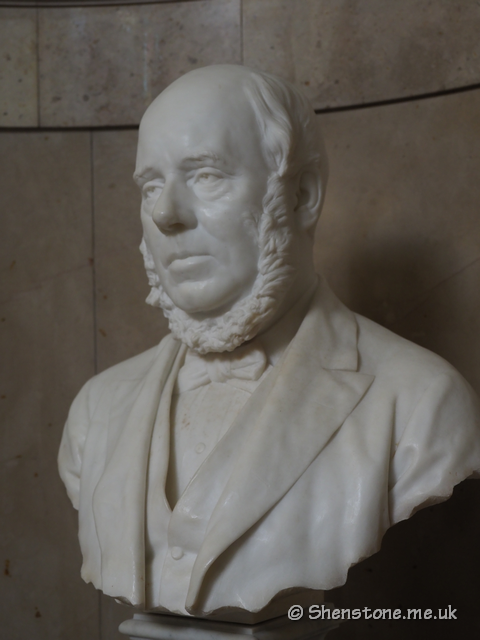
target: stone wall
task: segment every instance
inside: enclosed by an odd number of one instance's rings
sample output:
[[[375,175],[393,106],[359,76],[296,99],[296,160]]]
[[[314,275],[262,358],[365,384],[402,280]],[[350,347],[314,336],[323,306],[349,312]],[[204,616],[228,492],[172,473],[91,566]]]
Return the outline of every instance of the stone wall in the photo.
[[[172,80],[192,68],[218,62],[240,62],[280,74],[302,87],[319,111],[331,164],[330,182],[316,244],[316,260],[341,298],[352,308],[445,357],[480,391],[480,60],[480,5],[469,0],[405,0],[393,3],[377,0],[199,0],[129,6],[0,9],[0,209],[2,215],[0,300],[2,481],[1,488],[2,537],[1,618],[8,640],[112,640],[120,638],[115,627],[130,613],[80,581],[76,518],[57,475],[55,460],[63,424],[71,401],[82,384],[95,373],[157,343],[167,330],[162,315],[144,304],[148,289],[138,248],[141,235],[138,194],[132,180],[138,119],[152,98]],[[480,563],[477,539],[480,533],[479,489],[473,481],[460,484],[451,501],[424,511],[387,533],[381,552],[352,569],[347,584],[329,597],[343,607],[458,607],[458,622],[350,622],[331,634],[332,640],[472,637],[479,630],[477,569]]]
[[[155,96],[174,79],[191,69],[215,63],[242,63],[281,75],[301,87],[317,109],[335,108],[434,93],[480,82],[480,5],[468,0],[405,0],[387,3],[383,0],[235,0],[193,0],[181,2],[111,6],[87,6],[28,9],[0,8],[0,79],[2,84],[0,127],[89,127],[137,124],[144,110]]]

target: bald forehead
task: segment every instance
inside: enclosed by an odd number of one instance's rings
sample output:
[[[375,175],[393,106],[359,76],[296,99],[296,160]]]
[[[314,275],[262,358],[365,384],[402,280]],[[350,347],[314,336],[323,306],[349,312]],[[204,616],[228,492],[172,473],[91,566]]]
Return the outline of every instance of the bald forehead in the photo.
[[[211,66],[197,69],[186,74],[177,79],[164,90],[153,103],[161,99],[177,92],[182,93],[190,93],[207,94],[212,91],[230,93],[232,90],[237,96],[243,93],[243,88],[252,76],[252,72],[247,68],[234,65],[213,65]]]
[[[221,67],[210,67],[187,74],[171,85],[152,103],[141,122],[137,158],[136,175],[150,173],[152,168],[180,166],[184,166],[205,157],[214,158],[217,164],[227,168],[246,166],[255,161],[264,162],[263,141],[253,108],[239,78],[247,78],[247,74],[239,72],[236,68],[225,70]]]
[[[224,155],[234,154],[239,145],[245,147],[248,141],[250,151],[263,154],[262,141],[254,110],[244,90],[244,82],[248,75],[235,67],[227,68],[219,66],[200,69],[185,75],[168,87],[151,105],[146,112],[140,125],[139,147],[138,152],[142,155],[144,150],[156,148],[169,142],[171,149],[189,149],[191,153],[202,153],[216,139],[218,149]]]
[[[215,110],[230,111],[233,117],[237,118],[243,113],[252,111],[244,89],[245,84],[250,76],[247,71],[237,67],[214,66],[196,70],[181,77],[164,90],[153,102],[145,113],[143,120],[150,122],[161,114],[167,113],[175,118],[190,117],[194,114],[210,109],[215,105]]]

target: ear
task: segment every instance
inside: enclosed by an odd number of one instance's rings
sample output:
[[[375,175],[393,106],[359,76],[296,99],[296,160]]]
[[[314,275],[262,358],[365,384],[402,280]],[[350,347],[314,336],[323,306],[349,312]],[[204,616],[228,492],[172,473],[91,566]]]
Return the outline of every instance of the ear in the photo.
[[[319,172],[314,169],[306,169],[300,175],[298,181],[296,196],[296,204],[294,209],[297,222],[302,229],[306,231],[313,231],[318,220],[320,214],[323,196],[323,189]]]

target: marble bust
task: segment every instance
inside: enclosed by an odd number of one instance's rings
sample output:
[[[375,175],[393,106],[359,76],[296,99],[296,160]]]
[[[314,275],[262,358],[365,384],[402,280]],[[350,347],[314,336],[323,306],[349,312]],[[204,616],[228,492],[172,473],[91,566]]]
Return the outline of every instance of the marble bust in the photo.
[[[293,589],[326,590],[344,584],[349,567],[378,551],[385,530],[423,507],[449,498],[455,485],[480,470],[480,411],[478,399],[463,378],[443,359],[345,308],[313,268],[313,236],[324,198],[328,172],[326,156],[314,112],[300,92],[279,78],[231,64],[196,69],[174,82],[148,108],[140,127],[135,179],[142,193],[143,255],[151,289],[147,302],[162,308],[172,330],[157,347],[110,368],[86,383],[73,403],[64,432],[59,455],[60,473],[75,508],[79,510],[79,536],[83,557],[82,577],[110,596],[147,611],[228,618],[229,612],[260,612],[276,597]]]

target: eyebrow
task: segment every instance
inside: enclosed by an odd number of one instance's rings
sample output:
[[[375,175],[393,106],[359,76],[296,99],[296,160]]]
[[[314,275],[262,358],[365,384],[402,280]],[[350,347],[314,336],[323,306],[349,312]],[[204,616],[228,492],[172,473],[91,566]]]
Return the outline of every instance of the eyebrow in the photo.
[[[225,161],[221,157],[216,154],[212,152],[205,152],[197,154],[185,158],[182,162],[183,165],[200,165],[206,162],[213,162],[219,164],[225,164]]]
[[[146,167],[138,171],[135,171],[133,175],[133,179],[138,186],[142,186],[142,184],[146,181],[148,181],[148,173],[152,172],[152,168]]]
[[[227,164],[225,160],[213,152],[204,152],[192,155],[185,158],[181,161],[181,165],[187,168],[192,167],[200,166],[206,163],[213,163],[223,165]],[[153,177],[155,174],[155,168],[150,166],[146,166],[137,171],[134,172],[133,177],[134,181],[140,186],[144,182],[150,180],[149,173]]]

